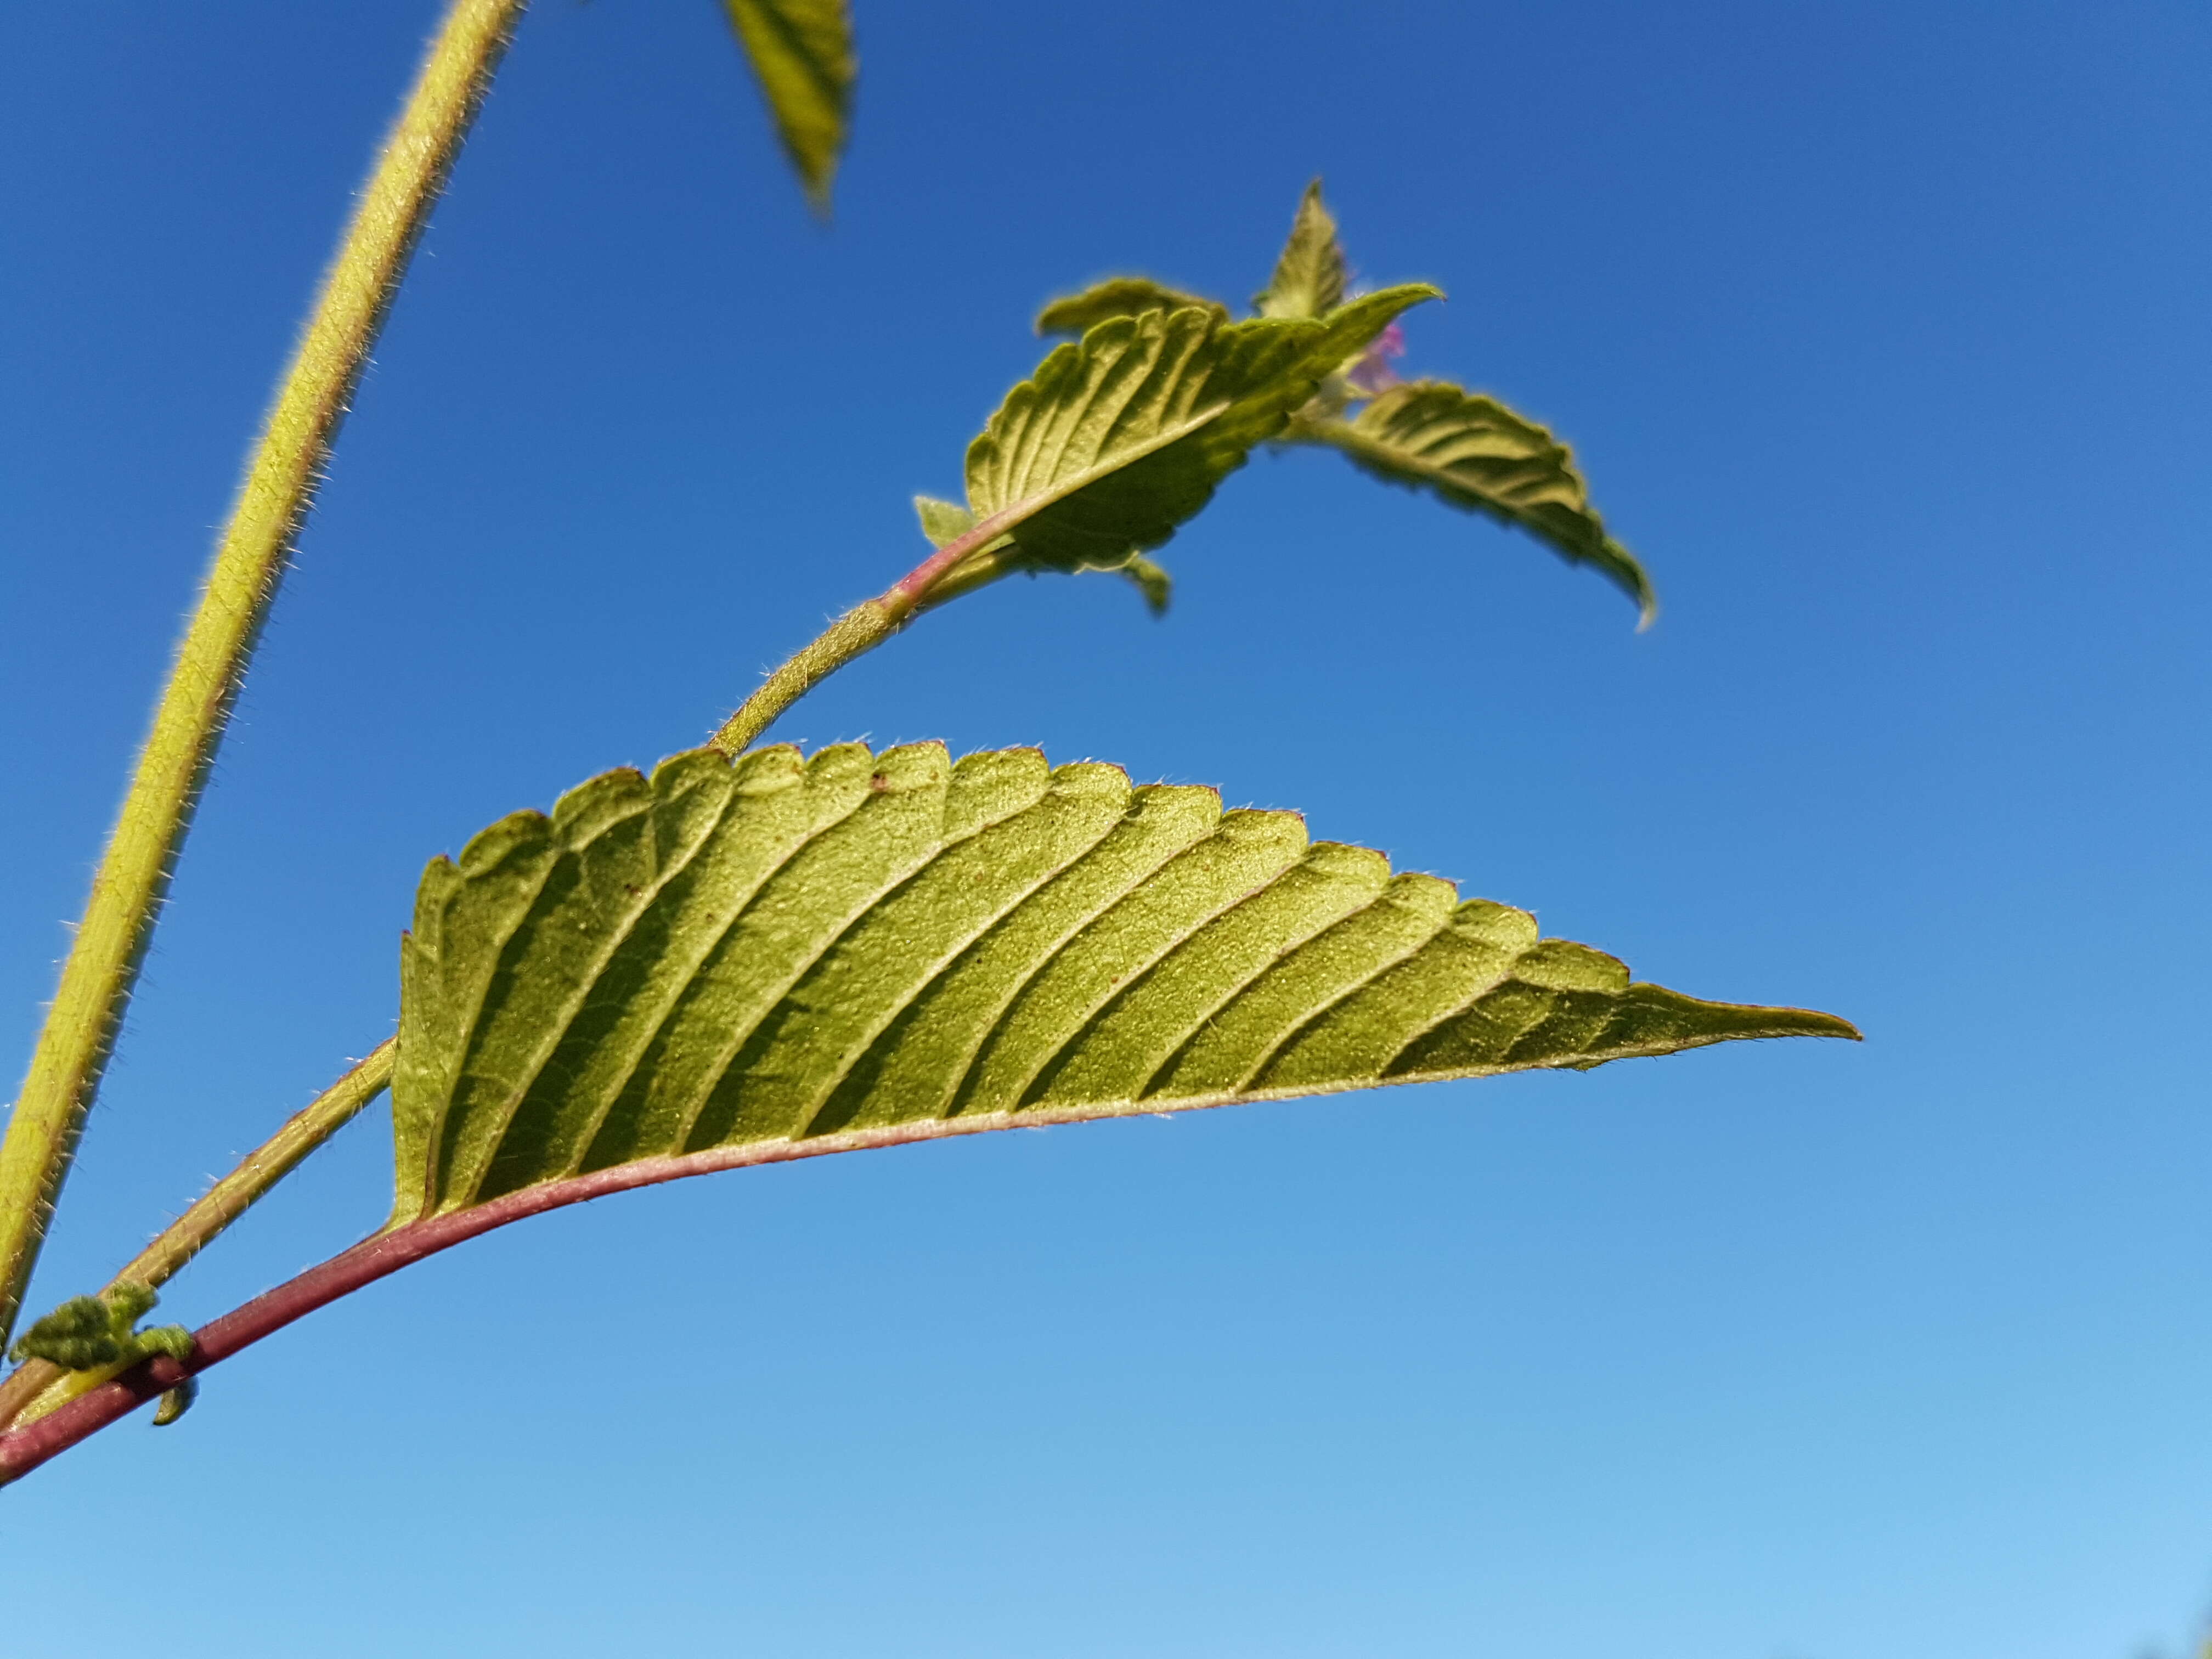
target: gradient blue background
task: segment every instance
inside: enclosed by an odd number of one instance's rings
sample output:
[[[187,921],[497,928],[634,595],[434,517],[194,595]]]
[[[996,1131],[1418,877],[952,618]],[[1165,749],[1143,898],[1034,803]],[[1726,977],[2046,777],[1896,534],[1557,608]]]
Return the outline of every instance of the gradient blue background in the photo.
[[[908,495],[956,491],[963,443],[1035,356],[1032,307],[1091,276],[1133,267],[1238,299],[1259,283],[1306,177],[1323,172],[1362,273],[1449,288],[1411,322],[1411,366],[1494,389],[1575,441],[1613,525],[1655,569],[1666,612],[1643,638],[1620,597],[1512,536],[1366,482],[1329,455],[1259,457],[1164,555],[1180,586],[1165,624],[1104,580],[1015,581],[933,617],[796,709],[779,736],[1039,744],[1277,806],[1505,900],[1684,990],[1847,1012],[1869,1042],[1750,1046],[1603,1069],[960,1142],[703,1180],[536,1220],[382,1284],[218,1371],[177,1431],[124,1425],[5,1496],[0,1583],[9,1652],[165,1655],[1495,1656],[1499,1659],[2113,1659],[2182,1650],[2212,1590],[2212,1123],[2204,1106],[2212,412],[2212,17],[2199,5],[1198,3],[858,0],[864,81],[834,229],[808,220],[714,7],[701,0],[552,0],[528,21],[381,346],[242,707],[34,1292],[42,1305],[97,1283],[161,1220],[392,1025],[394,941],[423,860],[595,771],[696,744],[766,665],[921,555]],[[18,1066],[251,430],[434,9],[430,4],[104,3],[10,10],[0,46],[1,1046]],[[167,1310],[195,1323],[352,1240],[382,1216],[390,1160],[380,1109],[177,1281]]]

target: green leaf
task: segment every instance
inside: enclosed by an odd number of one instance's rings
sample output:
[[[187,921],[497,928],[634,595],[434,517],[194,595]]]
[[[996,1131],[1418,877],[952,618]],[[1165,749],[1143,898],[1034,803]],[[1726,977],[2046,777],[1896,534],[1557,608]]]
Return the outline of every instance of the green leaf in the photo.
[[[188,1376],[176,1387],[166,1391],[161,1395],[152,1423],[156,1427],[171,1425],[183,1416],[197,1401],[199,1385],[197,1378]]]
[[[845,143],[856,68],[847,0],[725,0],[729,18],[761,82],[783,148],[817,208],[826,210],[837,162]]]
[[[120,1364],[126,1357],[130,1318],[122,1320],[123,1332],[118,1334],[111,1306],[98,1296],[72,1297],[33,1323],[16,1341],[9,1356],[18,1361],[40,1359],[68,1370],[88,1370]]]
[[[1321,180],[1317,178],[1308,185],[1267,289],[1255,296],[1254,303],[1261,316],[1273,318],[1312,318],[1324,315],[1342,303],[1346,283],[1346,268],[1334,221],[1322,202]]]
[[[1229,320],[1228,308],[1211,300],[1170,288],[1142,276],[1108,278],[1078,294],[1052,301],[1039,313],[1034,325],[1039,336],[1063,333],[1079,337],[1099,322],[1120,316],[1135,316],[1152,310],[1177,310],[1194,307],[1218,313],[1222,322]]]
[[[191,1334],[180,1325],[134,1330],[137,1322],[158,1304],[158,1295],[148,1286],[126,1281],[100,1293],[71,1298],[32,1324],[9,1352],[15,1360],[39,1359],[74,1372],[100,1372],[110,1376],[153,1352],[183,1359],[191,1352]]]
[[[975,515],[963,507],[936,498],[917,495],[914,502],[924,536],[935,547],[941,548],[971,530],[975,523]]]
[[[686,1174],[802,1149],[944,1133],[1186,1109],[1537,1067],[1580,1067],[1736,1038],[1856,1033],[1826,1014],[1705,1002],[1638,983],[1610,956],[1538,935],[1534,920],[1352,846],[1311,842],[1295,812],[1224,810],[1211,789],[1132,784],[1120,769],[1087,762],[1053,768],[1033,749],[976,754],[954,764],[937,744],[871,752],[848,744],[803,758],[791,747],[677,755],[652,775],[611,771],[568,793],[550,815],[514,813],[427,869],[402,955],[402,1007],[393,1097],[399,1182],[394,1224],[581,1175],[664,1158],[639,1179]]]
[[[1449,383],[1427,380],[1393,386],[1372,399],[1352,421],[1309,419],[1292,431],[1292,438],[1328,442],[1342,450],[1364,470],[1387,481],[1429,490],[1450,505],[1483,513],[1528,531],[1570,562],[1591,564],[1636,601],[1645,625],[1656,611],[1656,596],[1640,562],[1607,534],[1569,449],[1546,429],[1490,398]]]
[[[1403,311],[1437,291],[1410,284],[1364,297],[1320,319],[1222,322],[1218,311],[1197,307],[1109,319],[1048,355],[1030,379],[1016,386],[967,452],[967,504],[977,519],[1012,532],[1022,557],[1032,566],[1067,570],[1120,566],[1130,553],[1158,547],[1206,503],[1222,478],[1243,463],[1254,445],[1278,435],[1322,381]]]
[[[1170,609],[1172,593],[1172,578],[1162,566],[1142,555],[1133,553],[1123,564],[1112,568],[1112,573],[1121,575],[1138,589],[1152,615],[1156,618],[1164,617]]]

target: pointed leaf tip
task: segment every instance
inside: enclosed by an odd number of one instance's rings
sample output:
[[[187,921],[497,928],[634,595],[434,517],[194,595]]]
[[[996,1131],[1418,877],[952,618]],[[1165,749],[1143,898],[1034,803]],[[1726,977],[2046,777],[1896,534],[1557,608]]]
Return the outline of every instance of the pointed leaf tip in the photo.
[[[827,215],[836,165],[847,142],[852,90],[857,71],[847,0],[725,0],[728,18],[757,76],[784,149],[817,211]]]
[[[1274,318],[1316,318],[1335,309],[1344,301],[1347,278],[1346,263],[1338,237],[1336,222],[1323,202],[1321,179],[1317,177],[1309,184],[1295,215],[1292,227],[1267,287],[1254,298],[1254,306],[1261,316]]]
[[[393,1099],[399,1187],[394,1224],[632,1169],[637,1182],[902,1139],[1195,1108],[1536,1068],[1577,1068],[1728,1041],[1792,1036],[1856,1036],[1846,1022],[1802,1010],[1708,1003],[1632,979],[1614,957],[1540,933],[1532,917],[1350,845],[1312,842],[1297,813],[1225,810],[1212,789],[1132,784],[1121,769],[1085,762],[1054,768],[1034,749],[984,752],[953,763],[939,744],[871,752],[862,745],[678,754],[646,777],[617,770],[568,793],[552,815],[515,814],[497,825],[497,856],[430,866],[402,952],[402,1008]]]

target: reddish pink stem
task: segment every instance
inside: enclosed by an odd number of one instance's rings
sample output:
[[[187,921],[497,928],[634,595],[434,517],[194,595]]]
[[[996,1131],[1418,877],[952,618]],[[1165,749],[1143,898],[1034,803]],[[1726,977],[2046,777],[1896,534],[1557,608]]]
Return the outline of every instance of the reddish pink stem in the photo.
[[[157,1396],[322,1306],[440,1251],[511,1222],[592,1199],[695,1175],[998,1130],[1158,1113],[1158,1106],[1121,1104],[1103,1110],[1096,1106],[1042,1108],[896,1125],[793,1141],[780,1141],[643,1159],[504,1194],[464,1210],[431,1216],[374,1236],[211,1322],[194,1334],[192,1352],[185,1362],[155,1356],[50,1413],[0,1435],[0,1486],[11,1482]],[[1176,1109],[1232,1103],[1227,1098],[1177,1104]]]
[[[927,597],[927,591],[945,573],[972,552],[996,538],[1011,524],[1024,518],[1033,504],[1024,502],[990,516],[945,545],[898,581],[883,597],[883,601],[902,616]]]

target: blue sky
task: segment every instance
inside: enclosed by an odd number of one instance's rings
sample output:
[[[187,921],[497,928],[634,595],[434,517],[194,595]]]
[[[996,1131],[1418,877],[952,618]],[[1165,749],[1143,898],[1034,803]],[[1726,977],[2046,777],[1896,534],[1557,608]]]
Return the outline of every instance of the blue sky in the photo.
[[[222,1368],[176,1431],[123,1425],[6,1496],[0,1598],[22,1651],[222,1653],[586,1655],[683,1643],[744,1656],[1492,1656],[1504,1659],[2119,1659],[2181,1650],[2212,1598],[2212,1122],[2204,1109],[2212,410],[2212,17],[2187,4],[1800,6],[857,3],[864,78],[834,227],[810,220],[707,0],[552,0],[527,21],[378,354],[241,708],[34,1293],[44,1304],[92,1285],[392,1023],[395,939],[423,860],[597,771],[696,744],[769,664],[923,554],[908,497],[956,491],[963,444],[1038,352],[1027,320],[1042,298],[1122,269],[1241,299],[1261,281],[1304,179],[1322,173],[1363,276],[1449,289],[1409,321],[1410,368],[1466,379],[1558,427],[1662,592],[1656,629],[1591,575],[1310,453],[1257,458],[1162,555],[1180,583],[1169,621],[1096,578],[1011,582],[933,617],[793,710],[777,736],[1043,747],[1307,812],[1316,834],[1383,847],[1693,994],[1835,1009],[1869,1041],[1747,1046],[1606,1068],[958,1142],[705,1179],[534,1220],[390,1280]],[[0,65],[0,750],[15,782],[0,823],[0,1045],[21,1057],[247,440],[434,7],[107,2],[14,14]],[[175,1284],[164,1306],[195,1324],[354,1239],[384,1213],[389,1141],[374,1112]]]

